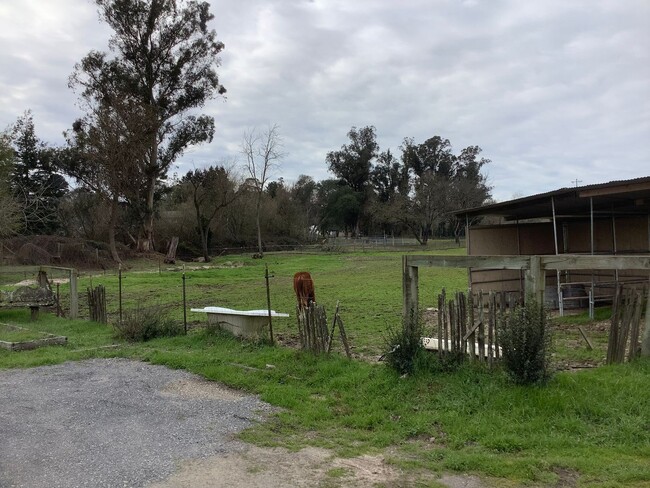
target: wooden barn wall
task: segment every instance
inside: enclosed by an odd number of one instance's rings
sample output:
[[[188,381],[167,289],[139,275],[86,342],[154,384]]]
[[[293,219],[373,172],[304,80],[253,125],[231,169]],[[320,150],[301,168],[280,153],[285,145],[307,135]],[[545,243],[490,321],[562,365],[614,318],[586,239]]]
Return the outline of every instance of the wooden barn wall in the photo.
[[[537,224],[529,224],[476,227],[470,229],[470,235],[469,239],[470,247],[467,254],[474,255],[520,255],[543,254],[554,254],[553,226],[549,223],[541,223]],[[471,289],[485,291],[492,290],[510,292],[519,292],[523,287],[523,273],[515,270],[470,270]],[[555,275],[548,274],[547,281],[555,280]]]
[[[555,255],[553,223],[545,223],[476,227],[470,229],[468,255]],[[647,215],[636,217],[617,217],[613,222],[611,218],[594,220],[594,254],[641,254],[650,253],[650,225]],[[471,287],[477,291],[521,291],[523,287],[523,275],[520,271],[506,270],[470,270]],[[560,253],[590,254],[591,250],[591,233],[589,220],[558,222],[558,248]],[[616,278],[615,272],[605,271],[569,271],[562,273],[561,282],[591,283],[592,277],[595,282],[603,284],[595,290],[597,296],[611,295],[612,283]],[[619,280],[626,281],[647,279],[649,274],[638,271],[621,271],[618,275]],[[546,278],[547,287],[557,285],[556,273],[548,272]],[[616,247],[614,243],[614,233],[616,237]]]

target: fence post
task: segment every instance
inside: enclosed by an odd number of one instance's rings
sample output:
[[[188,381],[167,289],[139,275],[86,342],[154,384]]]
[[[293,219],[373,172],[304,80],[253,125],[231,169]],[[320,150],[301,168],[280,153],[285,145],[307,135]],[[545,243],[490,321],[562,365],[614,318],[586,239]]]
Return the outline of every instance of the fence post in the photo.
[[[545,270],[542,268],[540,256],[532,255],[529,259],[529,268],[526,272],[525,281],[526,294],[533,297],[538,303],[543,304],[545,284]]]
[[[641,350],[641,355],[645,357],[650,357],[650,291],[646,299],[645,325],[645,327],[642,341]]]
[[[186,283],[185,264],[183,264],[182,279],[182,289],[183,311],[183,318],[184,332],[186,336],[187,334],[187,326],[186,303]]]
[[[70,319],[74,319],[78,318],[78,299],[77,276],[77,271],[74,267],[70,271]]]
[[[269,273],[268,268],[268,264],[265,264],[265,277],[266,289],[267,301],[268,315],[269,323],[270,341],[271,345],[274,345],[274,340],[272,322],[272,315],[270,295]]]
[[[122,266],[120,262],[118,265],[118,297],[119,319],[119,324],[121,327],[122,323]]]
[[[418,267],[408,265],[408,256],[402,256],[403,280],[403,322],[405,327],[411,327],[416,325],[418,317]]]

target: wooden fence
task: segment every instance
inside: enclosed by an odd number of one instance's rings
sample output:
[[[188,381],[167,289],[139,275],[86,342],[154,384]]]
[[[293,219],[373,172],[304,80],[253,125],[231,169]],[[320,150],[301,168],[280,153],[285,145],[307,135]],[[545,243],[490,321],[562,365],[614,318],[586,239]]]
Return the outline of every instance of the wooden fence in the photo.
[[[632,287],[625,287],[619,284],[616,289],[612,307],[611,325],[609,333],[607,355],[607,364],[624,362],[626,358],[631,360],[641,355],[641,319],[644,303],[648,306],[648,285],[640,289]],[[648,327],[648,317],[646,317],[646,327]]]
[[[107,323],[106,304],[106,297],[105,288],[103,285],[99,285],[93,289],[88,286],[87,293],[90,320],[93,321],[106,324]]]
[[[498,326],[509,308],[513,308],[520,300],[520,295],[512,293],[491,292],[486,296],[480,293],[476,294],[457,292],[452,299],[448,299],[444,289],[438,297],[438,308],[436,337],[424,337],[423,342],[425,348],[436,350],[440,357],[448,353],[455,354],[469,355],[471,361],[487,362],[490,367],[499,360],[502,354],[499,343]]]
[[[585,270],[650,270],[650,256],[645,255],[635,256],[626,256],[612,255],[602,256],[561,254],[561,255],[504,256],[454,256],[404,255],[402,259],[403,277],[403,324],[407,326],[418,317],[418,267],[448,267],[482,269],[515,269],[524,271],[526,296],[531,296],[540,303],[543,303],[546,271]],[[641,356],[650,356],[650,305],[645,313],[645,327],[641,347]]]
[[[302,309],[297,308],[298,330],[302,349],[311,351],[316,354],[320,354],[329,353],[331,350],[336,328],[338,324],[341,340],[344,346],[347,357],[351,358],[351,352],[344,325],[339,313],[339,303],[337,302],[336,309],[332,320],[331,331],[328,328],[328,323],[325,308],[312,302],[309,306]]]

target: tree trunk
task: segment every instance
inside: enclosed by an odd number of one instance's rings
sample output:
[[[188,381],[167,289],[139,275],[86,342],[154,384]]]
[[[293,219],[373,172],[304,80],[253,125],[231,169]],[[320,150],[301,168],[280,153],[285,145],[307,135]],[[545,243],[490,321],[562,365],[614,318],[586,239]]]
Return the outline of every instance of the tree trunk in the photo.
[[[146,212],[143,224],[143,235],[138,240],[138,251],[143,252],[151,251],[154,249],[153,242],[154,209],[154,199],[156,179],[156,176],[151,176],[148,183],[146,202]]]
[[[263,257],[263,253],[261,233],[260,217],[261,203],[261,191],[259,192],[257,201],[256,212],[256,221],[257,231],[258,249],[259,257]]]
[[[114,194],[111,200],[110,207],[109,230],[108,228],[109,238],[109,244],[111,255],[114,261],[121,265],[122,263],[116,248],[115,230],[117,223],[118,201],[118,195]]]
[[[146,211],[143,224],[143,236],[138,239],[138,251],[143,252],[151,251],[154,249],[153,240],[154,210],[154,200],[158,169],[158,138],[157,131],[153,136],[150,158],[150,165],[149,170],[151,173],[147,182],[146,207]]]
[[[203,256],[204,260],[207,264],[210,260],[208,249],[208,241],[209,229],[205,229],[205,231],[201,226],[200,228],[200,235],[202,246]]]

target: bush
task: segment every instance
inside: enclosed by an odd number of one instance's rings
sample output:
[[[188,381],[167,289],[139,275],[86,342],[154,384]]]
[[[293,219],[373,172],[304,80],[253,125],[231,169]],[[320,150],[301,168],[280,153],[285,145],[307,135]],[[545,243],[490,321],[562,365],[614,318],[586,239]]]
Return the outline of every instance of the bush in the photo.
[[[160,307],[155,307],[141,308],[139,307],[134,310],[126,312],[123,317],[122,323],[115,325],[116,333],[116,337],[122,339],[132,342],[140,342],[159,337],[170,337],[183,334],[183,327],[179,324],[165,315]]]
[[[425,360],[424,355],[427,354],[422,343],[421,338],[423,334],[423,326],[418,322],[414,325],[409,327],[389,328],[384,339],[384,352],[382,356],[389,366],[401,374],[412,374]]]
[[[550,376],[551,334],[546,312],[542,305],[529,298],[523,306],[518,306],[500,322],[500,342],[503,352],[503,361],[504,367],[509,376],[518,384],[532,384],[546,381]]]

